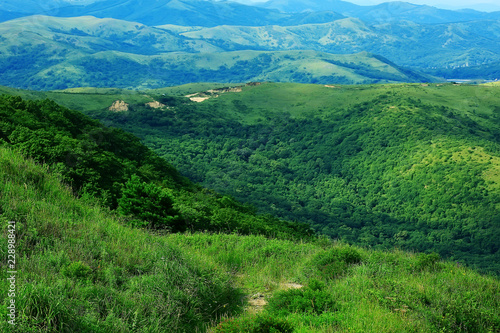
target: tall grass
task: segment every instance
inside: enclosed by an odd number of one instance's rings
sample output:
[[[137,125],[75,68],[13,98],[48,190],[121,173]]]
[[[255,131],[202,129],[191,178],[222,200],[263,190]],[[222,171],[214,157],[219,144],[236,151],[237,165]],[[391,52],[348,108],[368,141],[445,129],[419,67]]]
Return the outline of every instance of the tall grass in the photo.
[[[7,149],[0,148],[0,221],[2,228],[1,253],[3,266],[7,257],[7,221],[16,221],[17,251],[17,317],[14,332],[187,332],[203,331],[206,323],[232,311],[238,311],[240,297],[228,278],[215,271],[208,265],[203,265],[187,257],[163,237],[123,226],[117,218],[91,200],[75,199],[70,189],[61,185],[56,175],[48,174],[46,167],[38,165]],[[7,318],[7,297],[6,268],[0,271],[3,303],[0,312],[3,318]],[[13,328],[6,320],[1,320],[1,332]]]
[[[169,240],[183,249],[187,253],[215,266],[220,271],[233,276],[237,284],[248,295],[247,300],[257,293],[263,294],[268,301],[277,297],[290,299],[297,304],[306,297],[297,292],[293,295],[286,295],[289,283],[300,283],[307,289],[319,282],[324,285],[324,292],[336,303],[336,309],[321,313],[292,311],[285,315],[278,315],[265,307],[262,313],[256,314],[249,309],[243,316],[228,318],[223,325],[213,328],[214,332],[236,332],[233,327],[252,327],[249,323],[260,320],[260,316],[268,316],[291,323],[295,332],[496,332],[500,330],[500,285],[497,278],[484,276],[454,263],[441,261],[437,255],[415,254],[401,251],[383,252],[351,247],[343,244],[326,242],[304,243],[279,240],[270,240],[257,236],[193,234],[189,235],[169,235]],[[261,332],[256,329],[242,330],[240,332]]]

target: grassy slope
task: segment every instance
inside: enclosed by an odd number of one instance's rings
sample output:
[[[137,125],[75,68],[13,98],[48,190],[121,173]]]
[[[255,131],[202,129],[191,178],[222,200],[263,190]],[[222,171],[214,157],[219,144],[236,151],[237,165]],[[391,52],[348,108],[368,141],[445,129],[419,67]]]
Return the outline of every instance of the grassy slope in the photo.
[[[138,330],[144,332],[170,331],[175,332],[192,332],[203,327],[218,315],[228,310],[237,308],[238,293],[232,289],[227,278],[216,272],[206,263],[202,265],[186,257],[165,238],[125,227],[106,210],[89,201],[74,198],[69,188],[61,185],[57,177],[47,173],[47,167],[37,165],[8,149],[0,148],[0,199],[2,230],[2,257],[7,258],[7,221],[16,221],[17,287],[17,332],[126,332]],[[6,271],[2,269],[2,296],[6,297]],[[2,303],[2,317],[6,317],[6,303]],[[2,319],[2,331],[7,331],[8,324]],[[214,302],[231,304],[223,309]]]
[[[281,313],[272,320],[285,320],[299,332],[451,332],[464,331],[485,332],[499,330],[500,283],[497,279],[483,276],[452,263],[437,262],[432,258],[401,252],[376,252],[323,241],[316,243],[297,243],[252,236],[193,234],[158,236],[125,227],[107,211],[84,199],[75,199],[44,166],[37,165],[8,149],[0,148],[1,192],[2,256],[6,258],[7,220],[16,221],[17,245],[17,292],[18,332],[159,332],[194,332],[218,324],[216,318],[228,318],[225,327],[254,322],[257,317],[269,316],[270,305],[259,315],[254,314],[251,307],[240,316],[240,306],[259,291],[267,301],[281,297],[277,292],[291,282],[307,285],[322,285],[320,294],[332,297],[336,310],[319,313]],[[359,264],[341,265],[342,261],[322,261],[328,253],[348,251],[359,256]],[[6,275],[2,270],[2,294],[6,295]],[[337,277],[327,274],[330,262]],[[0,311],[6,316],[5,300]],[[7,331],[5,319],[1,330]],[[213,328],[215,332],[229,331]]]
[[[301,51],[284,48],[251,48],[245,47],[226,49],[217,47],[203,41],[176,35],[164,30],[145,26],[135,23],[109,19],[98,19],[91,17],[69,18],[57,18],[41,16],[34,16],[0,24],[1,44],[0,70],[5,72],[0,79],[0,84],[39,90],[49,90],[88,86],[148,89],[194,82],[214,81],[219,82],[271,81],[308,83],[315,82],[324,83],[333,82],[347,84],[389,82],[414,82],[433,81],[433,77],[408,71],[368,53],[360,52],[364,48],[355,48],[349,51],[337,50],[337,54],[326,53],[322,50],[310,51],[308,46]],[[319,38],[310,36],[314,41]]]

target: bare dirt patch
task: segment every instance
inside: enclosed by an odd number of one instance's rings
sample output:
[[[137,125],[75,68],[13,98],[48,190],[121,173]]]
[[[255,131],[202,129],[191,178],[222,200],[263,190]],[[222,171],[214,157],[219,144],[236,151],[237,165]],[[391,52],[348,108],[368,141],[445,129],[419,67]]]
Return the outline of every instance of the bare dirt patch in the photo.
[[[282,285],[283,289],[287,290],[290,289],[299,289],[303,288],[303,285],[295,283],[285,283],[283,284]]]
[[[258,292],[258,293],[252,295],[248,295],[246,298],[248,299],[248,304],[247,311],[254,313],[261,312],[268,303],[267,298],[271,295]],[[279,284],[279,290],[299,289],[303,288],[303,285],[296,283],[291,282],[287,283],[283,283]]]
[[[157,101],[153,101],[153,102],[146,103],[146,105],[151,107],[152,108],[158,109],[164,107],[165,107],[165,105]]]
[[[266,300],[266,296],[265,295],[261,293],[257,293],[249,297],[248,303],[249,305],[248,311],[256,313],[257,312],[261,312],[263,309],[268,303]]]
[[[201,92],[193,94],[186,95],[185,97],[189,98],[191,101],[200,103],[201,102],[205,101],[211,98],[216,98],[220,96],[220,94],[227,93],[237,93],[242,91],[242,87],[240,86],[236,86],[238,87],[232,87],[216,89],[211,89],[204,92]]]
[[[116,100],[109,108],[109,110],[115,112],[119,112],[128,111],[129,109],[129,104],[122,100]]]

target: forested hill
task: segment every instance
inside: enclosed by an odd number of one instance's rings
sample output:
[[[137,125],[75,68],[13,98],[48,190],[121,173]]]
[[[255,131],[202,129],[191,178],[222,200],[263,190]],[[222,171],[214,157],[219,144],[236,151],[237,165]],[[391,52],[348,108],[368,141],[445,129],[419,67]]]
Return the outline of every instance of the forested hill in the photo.
[[[166,107],[156,109],[131,102],[129,112],[95,111],[92,115],[140,136],[146,144],[175,165],[184,175],[206,186],[257,206],[261,212],[271,213],[286,219],[307,222],[320,232],[352,243],[381,248],[399,247],[419,251],[436,251],[445,257],[497,272],[499,268],[500,206],[500,125],[497,86],[412,85],[352,86],[330,86],[269,83],[239,88],[227,93],[212,91],[201,95],[212,98],[197,104],[186,98],[160,96],[174,89],[152,91]],[[78,94],[59,93],[51,95],[73,103],[80,98]],[[111,99],[110,94],[98,95],[94,97]]]
[[[271,216],[256,215],[254,208],[237,202],[232,198],[204,189],[183,177],[167,162],[142,144],[137,137],[115,128],[109,128],[79,112],[64,108],[49,100],[33,101],[26,101],[19,97],[0,95],[0,145],[11,148],[38,162],[46,164],[48,172],[58,175],[61,180],[72,187],[77,196],[89,198],[96,198],[105,206],[116,211],[125,218],[128,224],[138,227],[143,227],[161,232],[205,231],[218,232],[236,232],[242,234],[261,234],[269,237],[290,238],[312,238],[312,233],[306,225],[283,221]],[[42,180],[35,177],[34,183]]]

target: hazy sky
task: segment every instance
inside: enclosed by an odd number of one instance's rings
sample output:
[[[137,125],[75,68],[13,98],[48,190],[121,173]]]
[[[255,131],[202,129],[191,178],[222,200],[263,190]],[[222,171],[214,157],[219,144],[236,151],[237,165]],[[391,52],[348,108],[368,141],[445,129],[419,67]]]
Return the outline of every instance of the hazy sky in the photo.
[[[471,8],[481,10],[486,10],[491,11],[496,10],[500,10],[500,0],[409,0],[405,1],[403,2],[408,2],[416,4],[423,4],[437,7],[442,8],[457,9],[462,8]],[[343,0],[345,1],[361,5],[372,5],[391,1],[385,0]],[[263,2],[266,0],[234,0],[239,2],[249,4],[257,2]]]

